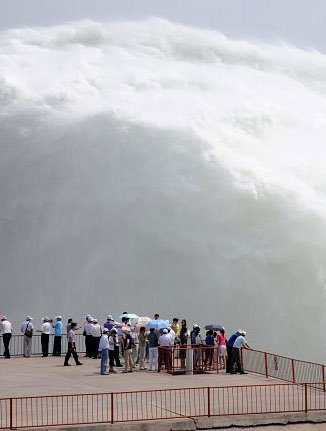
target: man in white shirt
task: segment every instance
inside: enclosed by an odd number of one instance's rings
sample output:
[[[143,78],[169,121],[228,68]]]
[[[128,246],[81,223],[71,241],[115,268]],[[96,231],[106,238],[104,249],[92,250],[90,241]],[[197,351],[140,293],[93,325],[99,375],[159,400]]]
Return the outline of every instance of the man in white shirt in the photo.
[[[246,334],[246,332],[241,330],[240,334],[236,339],[233,345],[232,352],[232,361],[233,361],[231,369],[231,374],[235,374],[238,372],[241,374],[247,374],[243,369],[243,367],[240,354],[240,350],[243,346],[244,347],[248,349],[251,349],[247,342],[245,338]],[[233,370],[234,361],[236,364],[236,371]]]
[[[108,359],[109,353],[109,340],[108,335],[109,331],[106,327],[105,329],[104,327],[102,335],[100,338],[99,346],[98,349],[100,353],[101,357],[101,362],[100,369],[101,375],[108,375],[107,368]]]
[[[2,316],[0,326],[0,331],[3,335],[4,353],[5,358],[9,359],[10,355],[9,346],[12,334],[12,326],[10,322],[8,320],[6,316]]]
[[[86,321],[84,325],[85,344],[86,348],[86,355],[84,356],[91,358],[92,356],[92,337],[91,330],[93,326],[93,318],[89,315],[86,316]]]
[[[166,364],[165,365],[165,369],[167,370],[171,370],[172,368],[172,346],[174,346],[174,340],[169,333],[168,329],[164,328],[166,329],[163,329],[163,334],[159,336],[159,344],[160,346],[158,350],[159,351],[158,358],[158,370],[162,369],[161,368],[162,363]]]
[[[41,334],[41,342],[43,358],[48,356],[49,344],[49,339],[51,332],[52,328],[52,324],[51,319],[48,318],[50,317],[44,317],[42,320],[43,322],[41,331],[37,331],[42,333]]]
[[[93,359],[97,359],[99,355],[98,349],[99,351],[99,345],[100,339],[102,335],[102,329],[98,322],[96,318],[93,318],[93,325],[90,329],[90,331],[92,338],[92,357]]]
[[[33,333],[34,331],[34,327],[31,321],[34,319],[30,316],[27,316],[25,322],[22,323],[21,327],[21,331],[24,335],[23,350],[23,354],[26,358],[31,356],[32,340]]]

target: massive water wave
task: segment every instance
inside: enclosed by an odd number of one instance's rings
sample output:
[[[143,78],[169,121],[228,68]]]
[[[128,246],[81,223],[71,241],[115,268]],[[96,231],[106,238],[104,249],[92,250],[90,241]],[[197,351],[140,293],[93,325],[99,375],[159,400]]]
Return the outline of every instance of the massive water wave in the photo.
[[[108,312],[118,314],[125,310],[145,315],[158,312],[167,318],[186,316],[191,323],[213,321],[223,322],[229,331],[242,327],[247,329],[250,341],[257,348],[318,360],[324,357],[326,254],[326,151],[326,57],[318,52],[308,52],[280,43],[273,45],[232,40],[216,32],[186,27],[158,19],[141,22],[104,24],[83,22],[50,28],[28,28],[0,33],[0,275],[1,291],[0,312],[6,313],[17,325],[27,312],[37,318],[58,313],[80,319],[86,311],[103,320]]]

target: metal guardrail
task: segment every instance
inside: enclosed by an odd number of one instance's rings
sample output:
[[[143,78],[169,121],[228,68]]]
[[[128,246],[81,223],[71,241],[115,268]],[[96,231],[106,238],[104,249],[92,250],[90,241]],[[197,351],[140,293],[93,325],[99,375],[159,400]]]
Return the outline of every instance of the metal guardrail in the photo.
[[[218,416],[298,412],[306,412],[316,410],[326,410],[326,393],[313,387],[317,382],[308,382],[303,384],[293,383],[286,383],[266,385],[186,388],[142,391],[62,395],[48,396],[16,397],[0,399],[0,429],[8,429],[103,423],[109,423],[143,421],[206,416]],[[324,382],[319,382],[319,389],[323,388]]]
[[[24,334],[13,334],[11,338],[10,345],[10,356],[23,356],[23,348]],[[31,353],[33,356],[42,355],[41,334],[35,334],[32,338],[32,349]],[[76,334],[76,348],[78,352],[83,353],[85,352],[85,343],[84,339],[85,337],[81,334]],[[64,354],[67,352],[67,335],[63,333],[61,343],[61,353]],[[53,351],[53,346],[54,336],[52,333],[49,338],[49,355],[51,355]],[[0,356],[4,356],[4,348],[3,344],[2,335],[0,337]]]
[[[255,350],[243,349],[242,352],[242,358],[244,369],[247,371],[267,376],[266,378],[271,377],[289,382],[298,383],[310,382],[310,384],[317,383],[325,381],[325,366],[321,364],[299,360],[275,354]],[[325,391],[325,384],[322,389]]]
[[[191,356],[191,369],[194,374],[199,373],[212,372],[219,373],[218,346],[196,345],[177,345],[175,346],[162,346],[158,347],[158,369],[159,371],[163,370],[171,374],[183,374],[187,373],[189,366],[187,368],[187,362],[190,354]]]

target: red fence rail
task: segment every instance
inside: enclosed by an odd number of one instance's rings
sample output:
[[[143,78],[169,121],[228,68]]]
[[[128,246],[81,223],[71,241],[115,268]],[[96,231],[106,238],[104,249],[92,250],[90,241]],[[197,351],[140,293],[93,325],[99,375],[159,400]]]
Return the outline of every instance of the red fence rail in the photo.
[[[0,400],[0,429],[6,429],[100,423],[109,423],[183,418],[206,416],[220,416],[313,411],[314,410],[326,410],[326,393],[313,387],[317,382],[309,382],[301,384],[295,383],[262,385],[168,389],[145,391],[121,392],[106,393],[4,398]],[[324,385],[320,382],[319,389]]]
[[[319,389],[319,382],[325,382],[325,366],[321,364],[299,360],[265,352],[255,350],[243,349],[242,354],[243,365],[245,370],[266,376],[266,378],[271,377],[289,382],[298,383],[303,383],[308,381],[312,384],[317,383]],[[322,389],[325,391],[325,384]]]

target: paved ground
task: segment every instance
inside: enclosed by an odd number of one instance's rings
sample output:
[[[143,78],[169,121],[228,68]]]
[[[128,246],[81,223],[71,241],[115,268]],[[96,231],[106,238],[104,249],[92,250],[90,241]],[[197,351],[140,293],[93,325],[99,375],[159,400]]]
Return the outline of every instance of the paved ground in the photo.
[[[174,376],[161,372],[136,371],[132,373],[123,374],[122,369],[118,369],[118,373],[105,376],[100,375],[99,370],[100,361],[81,357],[83,366],[75,366],[72,360],[70,367],[63,367],[63,358],[50,357],[46,358],[37,357],[27,358],[0,359],[0,427],[9,426],[9,400],[1,400],[6,397],[24,397],[69,394],[73,396],[33,398],[23,398],[14,400],[12,405],[13,417],[13,426],[46,426],[52,424],[61,425],[78,423],[111,422],[113,414],[114,422],[121,421],[194,417],[207,416],[209,409],[212,416],[231,414],[290,412],[305,411],[305,387],[300,385],[269,386],[273,384],[283,383],[271,378],[267,379],[262,376],[253,374],[241,375],[226,375],[223,371],[218,374],[184,375]],[[326,409],[326,401],[325,392],[307,387],[308,408]],[[111,396],[110,392],[125,392],[131,391]],[[250,388],[240,386],[255,385]],[[301,430],[310,430],[307,426]],[[319,426],[313,425],[316,431]],[[184,388],[196,388],[190,390]]]
[[[99,367],[100,361],[81,357],[82,366],[75,366],[71,357],[71,367],[63,367],[64,358],[51,357],[45,358],[40,357],[26,358],[19,357],[8,360],[0,359],[0,396],[41,395],[108,392],[143,390],[169,388],[212,386],[247,385],[254,384],[270,384],[279,382],[274,379],[267,379],[262,376],[252,374],[244,375],[226,375],[223,370],[218,374],[205,374],[189,376],[183,375],[175,376],[169,375],[164,372],[159,373],[155,372],[141,371],[125,374],[121,373],[122,369],[117,369],[119,373],[106,376],[99,375]]]

